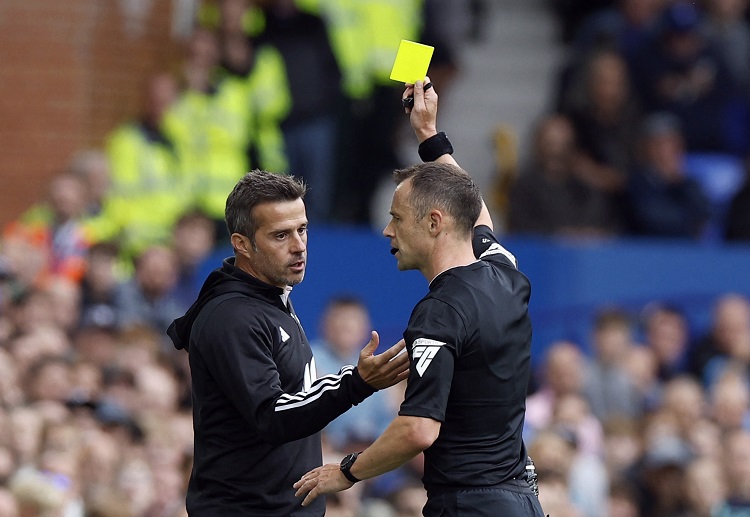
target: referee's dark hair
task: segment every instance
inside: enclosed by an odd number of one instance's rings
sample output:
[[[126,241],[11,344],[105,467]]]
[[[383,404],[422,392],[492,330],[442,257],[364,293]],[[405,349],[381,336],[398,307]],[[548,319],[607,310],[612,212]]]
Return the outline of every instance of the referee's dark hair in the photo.
[[[252,211],[255,206],[267,202],[293,201],[297,199],[304,198],[307,188],[303,181],[293,176],[284,174],[278,174],[256,169],[247,173],[241,178],[227,198],[225,213],[225,221],[230,235],[237,233],[248,237],[255,248],[255,240],[254,236],[257,229],[257,222],[253,217]]]
[[[464,170],[455,165],[432,162],[429,162],[394,171],[394,180],[398,185],[410,178],[412,188],[410,199],[415,209],[416,220],[421,220],[431,209],[436,208],[443,210],[449,214],[455,219],[458,230],[470,236],[482,209],[482,197],[478,187]]]

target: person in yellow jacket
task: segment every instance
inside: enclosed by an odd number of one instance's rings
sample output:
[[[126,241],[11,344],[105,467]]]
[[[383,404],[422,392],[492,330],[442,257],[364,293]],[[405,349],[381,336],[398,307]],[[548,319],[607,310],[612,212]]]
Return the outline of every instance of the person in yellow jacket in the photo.
[[[250,114],[251,165],[273,172],[287,172],[288,166],[283,136],[280,126],[281,122],[288,114],[291,108],[291,97],[283,58],[275,48],[267,45],[258,46],[248,37],[238,19],[222,19],[218,35],[220,43],[220,68],[222,72],[222,80],[232,86],[244,89]],[[229,4],[235,3],[239,0],[225,0]]]
[[[180,170],[174,146],[164,133],[161,126],[164,114],[174,99],[176,92],[175,78],[161,72],[148,80],[146,104],[143,117],[139,120],[126,123],[115,129],[108,138],[106,144],[106,153],[110,161],[112,185],[100,215],[86,225],[94,242],[113,240],[118,241],[125,256],[134,257],[151,245],[167,242],[173,225],[190,203],[187,184]]]
[[[190,197],[194,206],[216,221],[223,220],[224,201],[236,182],[250,167],[247,151],[250,139],[250,114],[244,87],[226,81],[216,82],[219,51],[215,34],[208,29],[196,28],[193,33],[188,44],[187,55],[183,68],[184,89],[165,114],[163,125],[165,133],[172,141],[179,160],[182,174],[190,191]]]
[[[235,65],[218,69],[220,49],[216,34],[206,28],[197,28],[192,36],[183,72],[186,87],[166,114],[164,120],[165,133],[173,140],[183,174],[189,187],[193,205],[216,222],[220,234],[224,233],[223,222],[226,197],[240,178],[251,169],[261,167],[274,172],[286,172],[287,164],[283,137],[279,124],[289,108],[290,101],[283,63],[275,50],[265,48],[253,49],[244,33],[238,32],[220,37],[224,61]]]
[[[358,223],[370,222],[370,202],[380,180],[400,165],[397,158],[393,138],[400,120],[399,111],[391,108],[399,105],[402,85],[389,79],[391,70],[401,39],[418,41],[422,25],[423,0],[295,0],[299,8],[321,16],[327,23],[331,44],[343,76],[343,88],[347,96],[347,105],[342,111],[342,136],[340,162],[338,166],[338,192],[336,196],[337,219]]]

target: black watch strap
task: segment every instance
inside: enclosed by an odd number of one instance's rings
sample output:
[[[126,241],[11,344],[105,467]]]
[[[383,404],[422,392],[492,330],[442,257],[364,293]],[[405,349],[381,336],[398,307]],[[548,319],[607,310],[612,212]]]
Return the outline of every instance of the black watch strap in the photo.
[[[348,455],[343,458],[340,464],[340,469],[345,478],[354,484],[362,480],[355,477],[350,471],[351,468],[360,453],[356,452]]]

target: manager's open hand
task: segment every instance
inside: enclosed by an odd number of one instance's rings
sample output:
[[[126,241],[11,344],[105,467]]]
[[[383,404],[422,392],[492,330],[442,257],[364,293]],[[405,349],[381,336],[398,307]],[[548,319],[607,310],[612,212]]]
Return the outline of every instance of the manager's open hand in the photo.
[[[316,498],[320,495],[333,493],[345,490],[353,486],[353,483],[347,480],[341,472],[339,464],[327,464],[310,471],[292,486],[297,490],[294,496],[301,497],[305,497],[301,506],[307,506]]]
[[[405,344],[403,339],[384,352],[378,355],[373,355],[379,344],[379,336],[376,331],[372,331],[372,336],[370,340],[361,351],[357,368],[360,375],[367,384],[378,390],[390,387],[407,378],[409,371],[409,363],[408,354],[404,352]]]

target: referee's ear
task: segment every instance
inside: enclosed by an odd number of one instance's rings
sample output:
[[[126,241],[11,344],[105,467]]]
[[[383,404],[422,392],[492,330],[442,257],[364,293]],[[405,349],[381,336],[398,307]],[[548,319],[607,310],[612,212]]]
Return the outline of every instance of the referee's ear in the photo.
[[[434,209],[429,212],[427,216],[429,220],[429,230],[431,235],[434,236],[438,235],[442,230],[445,222],[444,215],[440,210]]]

